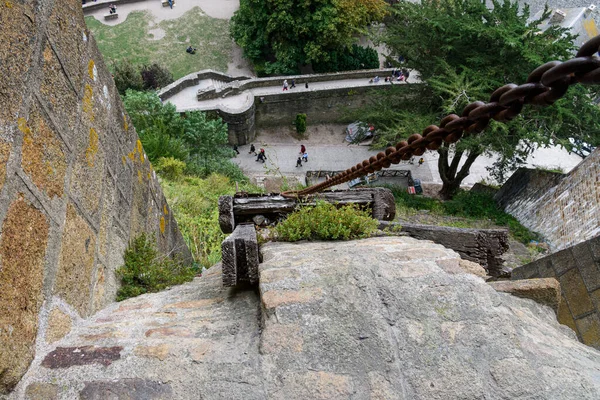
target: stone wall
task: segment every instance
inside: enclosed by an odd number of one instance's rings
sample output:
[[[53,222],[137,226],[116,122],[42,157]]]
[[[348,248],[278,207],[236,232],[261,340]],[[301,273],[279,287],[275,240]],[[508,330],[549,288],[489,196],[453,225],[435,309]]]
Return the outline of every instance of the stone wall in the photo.
[[[118,284],[115,269],[122,265],[124,251],[130,239],[142,232],[153,233],[162,252],[180,255],[189,261],[191,256],[129,118],[125,113],[113,81],[84,22],[80,0],[9,0],[0,2],[0,327],[0,393],[9,391],[26,371],[36,352],[67,334],[74,320],[87,317],[114,300]]]
[[[503,209],[514,216],[526,227],[541,234],[549,244],[553,251],[561,250],[597,236],[600,232],[600,148],[596,150],[567,175],[537,170],[521,169],[517,170],[494,197]]]
[[[560,282],[561,290],[561,300],[558,312],[558,318],[559,322],[570,327],[575,331],[582,342],[600,350],[600,235],[589,240],[572,247],[562,250],[543,258],[513,270],[512,275],[513,280],[554,277]]]

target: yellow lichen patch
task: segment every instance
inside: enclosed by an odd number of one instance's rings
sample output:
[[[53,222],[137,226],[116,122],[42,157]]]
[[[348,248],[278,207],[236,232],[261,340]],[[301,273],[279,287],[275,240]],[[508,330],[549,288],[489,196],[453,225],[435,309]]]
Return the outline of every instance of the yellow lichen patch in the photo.
[[[149,171],[147,174],[148,181],[149,180],[151,179],[151,175]]]
[[[94,119],[93,112],[93,91],[92,87],[88,84],[85,85],[83,100],[83,112],[88,115],[91,121],[95,120]]]
[[[128,154],[129,159],[133,161],[135,156],[135,151],[133,151],[129,153]]]
[[[93,60],[90,60],[88,64],[88,72],[90,79],[94,79],[94,70],[95,64]]]
[[[124,123],[123,126],[125,131],[128,131],[128,127],[129,127],[128,123],[127,118],[124,114],[123,116]]]
[[[124,156],[122,156],[122,161],[124,167],[126,164],[126,157]]]
[[[166,224],[164,216],[161,216],[160,221],[160,231],[163,235],[165,231],[165,226]]]
[[[136,171],[138,172],[138,180],[141,184],[143,181],[143,176],[141,171],[140,170]]]
[[[13,6],[13,4],[9,1],[5,1],[4,4],[6,8],[12,8]]]
[[[40,190],[44,190],[50,196],[63,196],[64,177],[66,172],[67,162],[65,154],[62,148],[61,141],[42,115],[35,108],[31,113],[30,121],[31,129],[25,120],[19,120],[19,128],[24,135],[21,164],[22,168]]]
[[[89,139],[89,144],[86,150],[86,159],[88,166],[93,167],[96,154],[97,154],[99,146],[99,138],[94,128],[90,128]]]
[[[141,141],[138,139],[136,143],[136,150],[139,154],[141,163],[142,162],[144,162],[144,160],[143,147]]]
[[[166,215],[168,215],[168,210],[165,204],[163,207],[163,213]]]

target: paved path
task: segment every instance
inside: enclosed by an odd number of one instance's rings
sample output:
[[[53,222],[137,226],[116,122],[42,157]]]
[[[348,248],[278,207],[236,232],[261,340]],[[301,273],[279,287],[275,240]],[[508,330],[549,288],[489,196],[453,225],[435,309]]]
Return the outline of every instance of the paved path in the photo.
[[[378,153],[379,150],[370,150],[368,146],[348,145],[343,143],[337,144],[311,144],[310,140],[303,141],[309,154],[309,162],[300,167],[295,167],[301,142],[296,144],[288,143],[269,143],[268,138],[259,136],[254,143],[257,149],[264,148],[267,155],[267,163],[256,162],[256,157],[248,154],[249,145],[239,147],[240,155],[232,159],[249,177],[274,176],[286,176],[303,182],[305,171],[328,170],[344,170]],[[557,147],[546,149],[538,149],[528,158],[526,166],[532,168],[540,167],[549,169],[558,167],[567,173],[581,161],[580,157]],[[404,161],[397,165],[392,165],[390,169],[410,170],[413,177],[419,179],[424,183],[442,183],[437,167],[438,159],[437,152],[428,151],[423,155],[424,163],[419,167],[416,156],[412,165]],[[471,167],[469,176],[463,181],[463,185],[472,185],[483,180],[493,182],[487,169],[495,162],[496,158],[481,156]]]
[[[245,90],[242,94],[198,101],[196,95],[199,89],[205,89],[210,87],[214,84],[210,79],[200,81],[198,84],[184,89],[170,97],[164,99],[165,102],[171,102],[176,106],[178,111],[203,110],[213,110],[218,109],[242,112],[252,105],[253,98],[268,95],[279,94],[283,92],[283,79],[275,81],[272,86],[253,88]],[[305,86],[301,75],[296,78],[296,87],[288,90],[289,93],[335,89],[340,88],[375,87],[379,86],[390,85],[390,83],[385,83],[383,79],[383,72],[378,72],[378,70],[373,70],[373,77],[380,75],[382,80],[378,83],[369,83],[369,78],[364,78],[335,80],[320,82],[310,82],[308,90]],[[415,83],[419,81],[418,76],[414,76],[412,72],[409,79],[410,83]],[[291,78],[287,76],[288,84],[291,85]],[[397,84],[406,85],[407,83],[402,82]]]

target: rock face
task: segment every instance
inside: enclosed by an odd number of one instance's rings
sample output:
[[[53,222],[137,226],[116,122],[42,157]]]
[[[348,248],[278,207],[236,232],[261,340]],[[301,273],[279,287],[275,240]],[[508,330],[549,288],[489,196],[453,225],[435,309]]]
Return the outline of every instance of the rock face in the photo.
[[[349,242],[271,243],[263,246],[259,291],[223,288],[219,266],[211,268],[202,278],[159,294],[145,295],[109,307],[72,329],[71,333],[39,356],[9,399],[19,399],[42,390],[55,393],[57,399],[87,398],[176,399],[484,399],[600,399],[600,352],[578,342],[570,329],[558,324],[552,308],[494,290],[479,277],[465,272],[459,265],[458,254],[439,245],[406,237],[383,237]],[[85,363],[71,354],[76,351],[84,353]]]

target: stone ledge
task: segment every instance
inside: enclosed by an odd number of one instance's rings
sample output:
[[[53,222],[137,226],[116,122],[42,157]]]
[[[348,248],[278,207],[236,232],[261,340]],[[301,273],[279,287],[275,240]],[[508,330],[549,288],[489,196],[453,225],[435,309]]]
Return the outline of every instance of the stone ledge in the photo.
[[[533,300],[540,304],[549,306],[557,313],[561,296],[560,283],[554,278],[534,278],[515,281],[501,281],[489,282],[489,285],[497,291],[502,292],[509,293],[517,297],[526,298]]]

